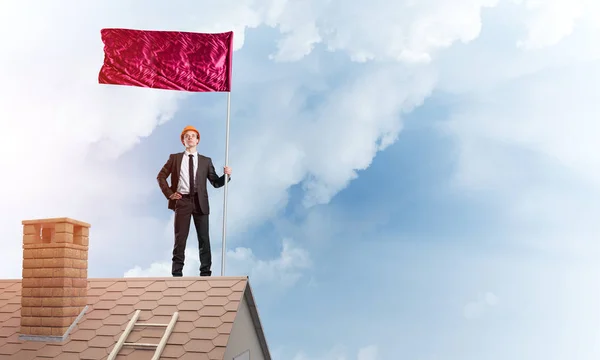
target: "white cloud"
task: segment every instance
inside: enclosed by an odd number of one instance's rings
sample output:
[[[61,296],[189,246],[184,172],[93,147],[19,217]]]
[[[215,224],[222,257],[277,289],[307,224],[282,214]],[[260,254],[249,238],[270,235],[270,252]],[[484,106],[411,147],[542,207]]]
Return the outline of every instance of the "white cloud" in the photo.
[[[484,8],[497,6],[498,0],[416,1],[406,0],[397,2],[392,5],[386,1],[334,1],[324,2],[320,1],[300,2],[287,1],[280,11],[281,16],[270,23],[280,25],[284,37],[274,58],[278,60],[295,60],[304,55],[309,54],[316,43],[323,43],[330,51],[346,51],[353,61],[385,60],[415,62],[429,62],[434,53],[450,46],[457,41],[468,42],[477,37],[481,28],[480,12]]]
[[[309,253],[305,250],[296,246],[290,239],[284,239],[282,243],[282,250],[277,258],[266,260],[258,259],[251,249],[242,247],[237,247],[226,252],[226,276],[249,276],[253,286],[260,286],[266,283],[284,288],[292,286],[300,280],[306,271],[310,269],[312,265]],[[170,256],[168,260],[156,262],[145,268],[137,265],[125,272],[124,277],[158,277],[171,276],[171,264]],[[186,257],[184,269],[184,276],[198,276],[199,262],[198,249],[190,245],[186,250]],[[221,265],[221,253],[219,249],[212,253],[212,269],[214,277],[220,275]]]
[[[20,239],[20,220],[34,217],[69,216],[91,222],[102,236],[94,246],[106,253],[123,242],[139,244],[142,235],[131,229],[131,223],[152,222],[144,216],[134,216],[141,199],[158,195],[154,179],[140,179],[135,168],[117,169],[111,161],[129,150],[158,126],[172,117],[185,94],[145,89],[99,86],[97,76],[102,57],[102,46],[99,36],[100,28],[113,26],[200,31],[236,30],[236,48],[243,46],[245,29],[265,24],[278,27],[283,33],[276,59],[297,61],[321,43],[330,50],[346,52],[355,61],[382,60],[362,67],[347,79],[348,83],[333,90],[317,80],[312,83],[325,99],[314,113],[304,111],[307,95],[298,90],[307,83],[304,75],[283,77],[271,84],[273,96],[265,100],[248,99],[256,104],[257,119],[233,147],[232,154],[237,154],[236,174],[247,181],[231,187],[230,234],[235,234],[270,217],[286,205],[289,186],[304,182],[306,206],[326,203],[371,163],[377,152],[394,142],[402,128],[401,116],[420,104],[435,88],[440,67],[446,75],[465,65],[458,63],[446,68],[432,60],[456,42],[474,42],[481,30],[481,9],[497,7],[497,0],[403,2],[392,12],[388,2],[308,2],[302,3],[280,0],[258,2],[222,2],[208,6],[189,1],[187,8],[174,8],[162,2],[139,2],[124,9],[121,2],[88,3],[71,1],[53,3],[39,2],[34,9],[24,1],[2,4],[0,73],[4,86],[0,93],[0,107],[3,111],[0,135],[1,165],[18,176],[19,184],[12,177],[2,177],[0,185],[9,190],[3,199],[1,224],[8,238]],[[572,148],[554,134],[540,141],[548,146],[561,145],[560,155],[581,172],[595,173],[590,165],[595,165],[589,132],[571,135],[584,136],[586,147]],[[2,274],[19,277],[20,273],[20,243],[14,240],[5,247],[6,261],[2,261]],[[581,11],[564,12],[565,23],[576,23],[579,13],[595,14],[591,3],[579,2]],[[213,225],[220,222],[220,200],[213,198]],[[461,136],[482,130],[471,122],[464,125]],[[430,61],[430,65],[393,65],[394,60],[407,63]],[[530,129],[530,136],[537,136],[535,131],[544,121],[539,121]],[[551,45],[555,40],[527,40]],[[481,137],[471,137],[462,143],[481,141]],[[506,70],[494,68],[494,73],[507,74]],[[31,158],[36,162],[33,168],[27,163]],[[257,168],[263,176],[255,176]]]
[[[600,209],[592,199],[597,199],[600,192],[600,162],[596,135],[600,130],[597,120],[600,116],[600,67],[596,61],[538,73],[473,97],[473,102],[452,118],[448,127],[457,140],[460,151],[457,166],[457,181],[461,186],[480,190],[480,194],[492,195],[506,207],[506,213],[514,220],[533,228],[533,237],[528,233],[514,240],[534,244],[543,248],[573,252],[583,255],[600,254],[600,249],[596,244],[595,235],[599,229],[595,218]]]
[[[304,182],[304,205],[327,203],[397,137],[402,128],[401,116],[420,104],[435,88],[468,95],[448,126],[459,146],[458,177],[462,190],[480,189],[501,205],[517,224],[506,241],[531,244],[563,254],[577,254],[595,264],[600,250],[597,244],[600,176],[597,140],[600,98],[598,63],[583,64],[598,59],[598,1],[528,1],[503,13],[497,0],[405,1],[391,6],[389,1],[361,2],[254,1],[188,2],[182,9],[161,1],[142,1],[123,6],[123,2],[41,1],[32,7],[30,2],[3,2],[0,14],[0,77],[4,83],[0,95],[0,165],[7,174],[0,179],[3,194],[0,223],[4,238],[0,263],[0,277],[19,277],[21,265],[20,220],[36,217],[70,216],[92,223],[91,264],[99,271],[118,260],[130,262],[132,252],[144,246],[149,250],[135,259],[138,265],[125,276],[169,276],[170,270],[171,230],[168,243],[159,236],[165,225],[140,211],[144,200],[159,195],[154,179],[141,179],[134,161],[129,168],[117,168],[112,162],[174,115],[184,94],[145,89],[99,86],[96,79],[102,57],[99,29],[112,26],[199,31],[236,30],[235,48],[244,46],[244,30],[265,24],[278,27],[283,37],[268,40],[265,45],[279,45],[272,57],[279,61],[300,60],[319,46],[341,52],[364,64],[335,89],[324,83],[322,72],[331,70],[324,59],[290,69],[260,84],[261,98],[253,97],[257,84],[233,101],[255,114],[239,131],[232,149],[236,178],[230,193],[230,235],[268,219],[286,204],[289,186]],[[585,337],[598,332],[597,313],[597,265],[575,268],[565,265],[557,271],[530,270],[530,274],[552,279],[532,289],[524,288],[534,280],[505,284],[522,286],[530,297],[519,297],[505,287],[502,302],[535,310],[533,325],[522,331],[523,338],[540,329],[539,324],[560,309],[565,333],[558,337],[566,358],[587,359]],[[249,274],[254,280],[292,286],[311,265],[307,252],[286,242],[279,258],[259,259],[250,248],[233,246],[228,252],[228,274]],[[469,304],[463,309],[466,317],[478,316],[498,299],[489,296]],[[308,95],[300,90],[306,87],[323,97],[316,111],[306,111]],[[483,9],[495,35],[479,42]],[[185,273],[197,274],[197,251],[191,246]],[[353,359],[340,347],[322,359]],[[353,352],[359,360],[378,355],[374,347]],[[218,198],[214,198],[212,224],[219,224],[221,210]],[[220,254],[217,249],[213,270],[218,274]],[[300,354],[295,360],[310,358]]]
[[[573,33],[578,21],[582,21],[584,25],[597,27],[600,16],[600,4],[594,0],[513,0],[516,4],[521,4],[526,8],[527,19],[526,23],[527,33],[523,38],[517,41],[517,45],[522,48],[530,50],[535,50],[554,45]]]
[[[66,1],[32,5],[21,1],[3,4],[0,38],[3,42],[0,70],[4,85],[0,95],[0,106],[3,110],[1,135],[2,165],[20,175],[18,188],[7,176],[0,180],[3,187],[16,190],[3,198],[3,225],[9,238],[20,238],[20,220],[54,215],[75,217],[102,228],[111,226],[97,246],[109,249],[124,240],[121,234],[127,231],[127,221],[113,222],[105,216],[113,209],[134,210],[141,196],[156,193],[154,180],[142,180],[135,176],[135,169],[117,169],[110,162],[132,148],[158,125],[170,119],[177,109],[178,102],[188,94],[156,90],[97,85],[97,75],[103,56],[99,30],[104,27],[118,26],[139,28],[211,31],[236,30],[236,48],[240,48],[244,40],[244,29],[267,22],[301,38],[318,36],[306,24],[329,13],[329,9],[318,7],[306,13],[299,23],[292,23],[291,2],[236,3],[232,11],[226,2],[207,7],[190,1],[185,11],[157,2],[134,3],[126,8],[119,6],[120,2],[89,3]],[[306,127],[305,119],[295,119],[265,136],[280,150],[269,157],[272,147],[256,149],[255,142],[241,140],[240,154],[247,154],[245,163],[254,165],[252,158],[263,163],[279,164],[269,183],[259,186],[251,182],[236,191],[232,186],[232,210],[232,233],[238,228],[235,223],[252,224],[263,220],[285,204],[287,188],[309,176],[307,204],[326,202],[356,176],[355,170],[367,168],[376,152],[392,142],[401,128],[400,113],[420,103],[432,88],[431,77],[426,76],[424,82],[404,70],[391,76],[383,69],[367,72],[354,79],[355,84],[347,89],[342,88],[329,96],[317,115],[319,122]],[[369,42],[363,36],[362,45],[349,48],[340,42],[343,31],[339,31],[333,47],[360,53]],[[21,266],[17,260],[4,263],[4,274],[17,277]],[[334,27],[348,26],[342,18],[332,19]],[[261,206],[251,211],[240,203],[247,201]],[[14,241],[6,253],[19,253],[19,245]],[[263,122],[264,127],[255,129],[259,133],[271,127],[273,122]],[[251,170],[241,165],[236,173],[241,175]],[[294,93],[301,85],[298,81],[289,87]],[[336,136],[341,128],[347,128],[344,138]],[[456,37],[473,36],[458,30]],[[37,162],[33,169],[27,162],[30,158]],[[107,225],[121,222],[125,229]],[[278,111],[290,113],[284,104]],[[476,7],[465,9],[472,15]],[[214,213],[221,212],[218,201]],[[417,14],[427,14],[424,7]],[[17,42],[14,32],[20,34]],[[388,19],[389,24],[398,19]]]
[[[266,220],[287,204],[289,187],[300,183],[304,191],[303,202],[306,207],[328,203],[335,194],[347,187],[350,182],[358,176],[358,171],[368,168],[378,151],[382,151],[395,141],[402,128],[402,116],[421,104],[428,95],[435,83],[435,76],[427,67],[408,71],[391,65],[378,68],[361,70],[356,76],[349,77],[347,86],[327,91],[318,91],[323,100],[311,113],[305,110],[307,97],[311,95],[283,83],[290,80],[274,81],[272,91],[266,92],[264,102],[243,104],[258,113],[255,121],[238,124],[245,136],[232,145],[231,156],[236,159],[235,171],[238,177],[244,179],[244,184],[231,187],[228,208],[228,223],[233,231],[242,232],[250,225]],[[221,222],[222,202],[218,201],[211,206],[216,215],[214,223]],[[295,96],[291,99],[288,91],[293,92]],[[256,146],[257,142],[268,146]],[[281,122],[272,119],[286,119]],[[258,168],[260,176],[256,176]]]

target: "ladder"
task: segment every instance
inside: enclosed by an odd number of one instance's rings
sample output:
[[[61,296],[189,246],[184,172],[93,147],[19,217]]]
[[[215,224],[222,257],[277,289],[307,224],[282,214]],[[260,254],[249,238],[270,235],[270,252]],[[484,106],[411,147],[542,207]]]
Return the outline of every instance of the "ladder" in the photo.
[[[138,323],[138,321],[141,311],[137,309],[120,338],[106,360],[115,360],[122,347],[125,346],[146,347],[151,348],[155,347],[156,349],[154,354],[151,360],[159,360],[169,337],[172,332],[179,315],[178,312],[173,313],[171,320],[168,324],[144,323]],[[166,327],[166,330],[158,344],[142,343],[130,343],[126,341],[131,332],[135,326],[156,327]]]

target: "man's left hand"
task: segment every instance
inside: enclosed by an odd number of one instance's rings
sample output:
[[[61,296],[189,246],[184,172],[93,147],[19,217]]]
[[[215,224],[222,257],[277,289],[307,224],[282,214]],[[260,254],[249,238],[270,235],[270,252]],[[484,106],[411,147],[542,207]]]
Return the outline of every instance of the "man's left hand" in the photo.
[[[228,175],[231,175],[232,172],[230,167],[226,166],[224,168],[224,173]]]

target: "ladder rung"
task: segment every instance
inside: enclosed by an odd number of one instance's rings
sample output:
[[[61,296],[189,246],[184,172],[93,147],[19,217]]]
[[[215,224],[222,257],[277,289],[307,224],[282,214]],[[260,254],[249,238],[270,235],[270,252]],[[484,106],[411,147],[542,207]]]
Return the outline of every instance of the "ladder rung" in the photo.
[[[145,323],[138,323],[137,321],[140,315],[141,310],[136,310],[124,331],[108,356],[107,360],[115,360],[119,352],[123,346],[152,347],[156,348],[155,352],[151,360],[159,360],[160,357],[167,343],[168,339],[172,332],[178,319],[179,312],[172,313],[171,321],[167,324]],[[158,344],[138,343],[134,343],[126,342],[126,340],[135,326],[166,327],[164,334]]]
[[[168,325],[169,324],[165,324],[149,323],[136,323],[135,326],[141,326],[158,327],[167,327]]]
[[[127,342],[122,345],[127,346],[133,346],[150,347],[157,347],[158,345],[158,344],[140,343],[127,343]]]

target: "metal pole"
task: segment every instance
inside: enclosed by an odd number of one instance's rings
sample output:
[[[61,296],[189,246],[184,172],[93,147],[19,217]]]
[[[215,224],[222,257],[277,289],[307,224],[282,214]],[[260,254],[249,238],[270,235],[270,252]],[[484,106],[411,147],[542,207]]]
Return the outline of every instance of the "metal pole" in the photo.
[[[226,230],[227,208],[227,204],[228,184],[229,176],[226,174],[224,174],[225,181],[224,190],[223,218],[222,233],[222,255],[221,272],[221,276],[225,276],[226,238]],[[231,104],[230,99],[231,92],[227,92],[227,107],[226,130],[226,140],[225,145],[226,149],[225,154],[225,166],[228,166],[229,144],[229,137],[230,115],[230,110]]]

